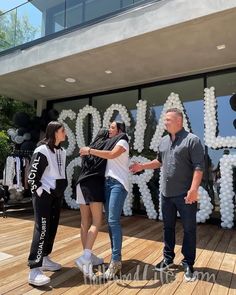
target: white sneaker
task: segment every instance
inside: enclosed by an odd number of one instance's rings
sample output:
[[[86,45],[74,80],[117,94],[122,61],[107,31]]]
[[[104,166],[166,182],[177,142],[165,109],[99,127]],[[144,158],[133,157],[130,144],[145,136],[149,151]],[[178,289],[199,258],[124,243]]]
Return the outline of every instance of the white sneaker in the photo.
[[[92,266],[92,262],[91,260],[87,260],[83,257],[85,256],[81,256],[75,260],[75,262],[77,266],[81,271],[84,275],[86,277],[87,277],[92,280],[96,279],[96,277],[93,271],[92,267],[93,265]]]
[[[40,268],[34,268],[30,270],[28,278],[28,283],[37,286],[41,286],[49,283],[50,282],[50,278],[43,274]]]
[[[114,279],[116,275],[121,274],[122,265],[121,261],[111,261],[108,268],[104,274],[103,277],[108,280],[110,280]]]
[[[91,261],[93,266],[97,266],[103,264],[104,263],[104,259],[99,257],[92,253],[91,256]]]
[[[54,262],[48,257],[50,256],[46,256],[42,258],[44,259],[43,260],[42,267],[39,268],[43,271],[56,271],[61,269],[62,268],[61,264]]]

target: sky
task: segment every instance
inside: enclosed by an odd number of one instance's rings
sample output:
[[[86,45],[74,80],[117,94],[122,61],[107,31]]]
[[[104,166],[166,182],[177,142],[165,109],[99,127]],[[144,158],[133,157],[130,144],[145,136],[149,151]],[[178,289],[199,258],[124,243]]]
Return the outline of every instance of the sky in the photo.
[[[0,10],[4,12],[12,9],[13,8],[17,7],[17,6],[22,4],[28,1],[26,0],[0,0]]]
[[[37,29],[38,29],[38,32],[34,39],[41,37],[42,16],[42,13],[36,7],[26,0],[0,0],[0,11],[6,12],[17,7],[21,5],[17,10],[17,18],[22,18],[22,16],[27,16],[30,24]],[[21,4],[26,4],[27,5],[23,5]]]

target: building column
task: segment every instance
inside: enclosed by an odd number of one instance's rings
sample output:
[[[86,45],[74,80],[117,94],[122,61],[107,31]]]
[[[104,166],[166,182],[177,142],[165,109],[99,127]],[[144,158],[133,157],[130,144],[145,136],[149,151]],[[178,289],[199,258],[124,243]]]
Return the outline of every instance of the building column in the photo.
[[[37,105],[36,116],[41,117],[42,113],[42,111],[45,107],[46,109],[46,100],[42,99],[37,99]]]

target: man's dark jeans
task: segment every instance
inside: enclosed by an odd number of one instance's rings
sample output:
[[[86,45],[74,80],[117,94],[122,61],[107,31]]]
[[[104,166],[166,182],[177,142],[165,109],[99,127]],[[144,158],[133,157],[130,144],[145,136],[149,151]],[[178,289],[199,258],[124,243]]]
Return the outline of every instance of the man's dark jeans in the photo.
[[[166,197],[162,196],[162,209],[164,228],[164,257],[167,262],[173,262],[175,255],[174,251],[175,243],[175,228],[177,216],[177,211],[179,212],[183,226],[184,230],[184,235],[182,247],[182,253],[184,257],[182,261],[182,265],[193,265],[195,260],[196,252],[196,225],[197,201],[193,204],[185,204],[184,197],[188,194],[184,194],[176,197]]]

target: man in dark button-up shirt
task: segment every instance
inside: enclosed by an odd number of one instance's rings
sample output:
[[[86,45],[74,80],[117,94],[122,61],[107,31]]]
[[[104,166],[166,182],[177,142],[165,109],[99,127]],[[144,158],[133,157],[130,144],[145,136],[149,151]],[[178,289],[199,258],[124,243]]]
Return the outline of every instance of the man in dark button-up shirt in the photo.
[[[162,175],[163,175],[161,187],[162,201],[162,209],[164,228],[164,259],[156,265],[156,270],[161,271],[166,269],[172,265],[175,255],[174,251],[175,243],[175,229],[177,210],[180,214],[184,230],[184,236],[182,248],[182,253],[184,257],[182,263],[184,267],[185,277],[187,281],[195,280],[193,266],[196,254],[196,219],[197,207],[198,189],[202,179],[204,166],[204,150],[198,137],[186,131],[183,127],[183,117],[182,113],[178,108],[168,109],[165,115],[165,127],[169,134],[162,138],[158,148],[157,159],[144,163],[135,163],[130,166],[130,170],[135,173],[147,169],[156,169],[162,167]]]
[[[188,192],[191,186],[193,178],[193,172],[197,170],[203,171],[204,157],[203,152],[203,148],[198,137],[188,132],[183,128],[176,133],[174,141],[172,141],[171,133],[163,138],[159,146],[158,152],[157,159],[162,165],[163,180],[162,187],[162,194],[166,197],[172,197],[181,195]]]

